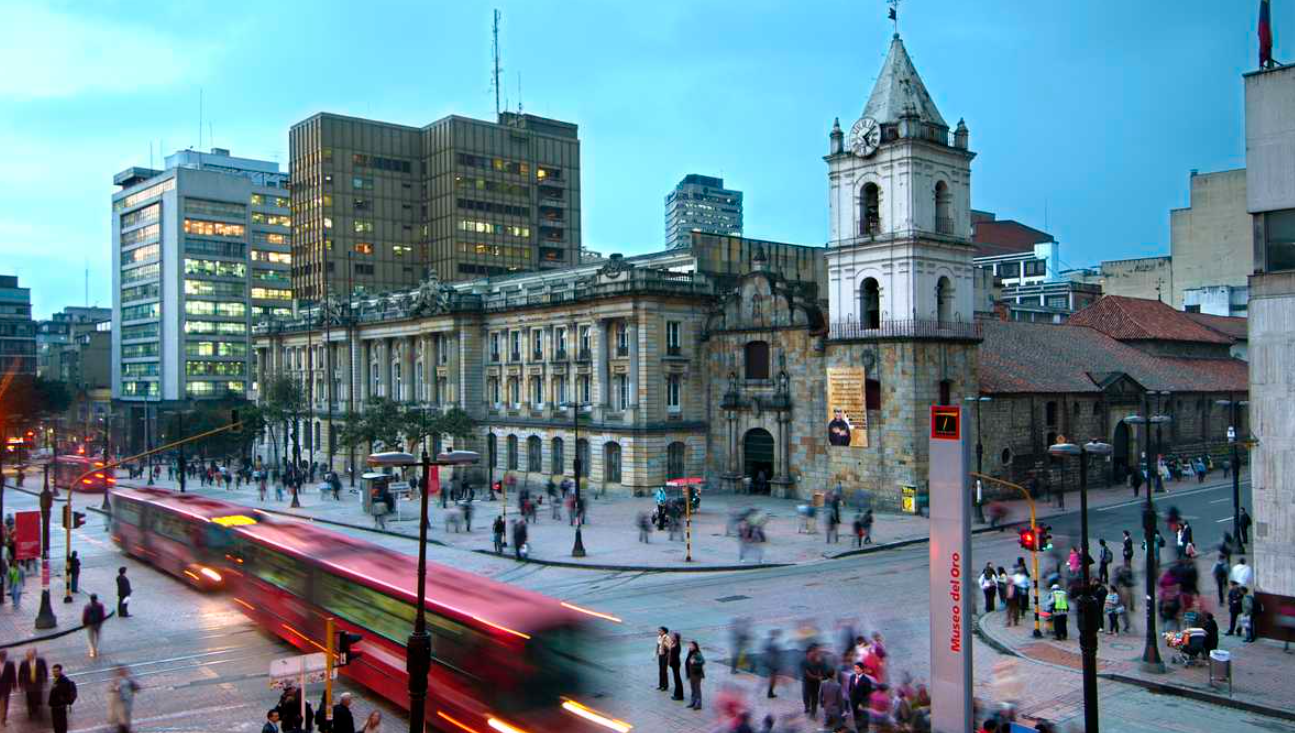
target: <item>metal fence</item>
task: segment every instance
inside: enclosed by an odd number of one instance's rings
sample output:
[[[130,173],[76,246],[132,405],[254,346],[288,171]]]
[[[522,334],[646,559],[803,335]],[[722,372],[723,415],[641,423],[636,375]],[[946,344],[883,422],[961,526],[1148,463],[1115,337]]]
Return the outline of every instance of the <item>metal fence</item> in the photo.
[[[859,340],[905,338],[920,338],[976,340],[982,339],[982,330],[979,323],[922,319],[880,321],[875,326],[854,321],[832,322],[829,329],[829,338],[833,340]]]

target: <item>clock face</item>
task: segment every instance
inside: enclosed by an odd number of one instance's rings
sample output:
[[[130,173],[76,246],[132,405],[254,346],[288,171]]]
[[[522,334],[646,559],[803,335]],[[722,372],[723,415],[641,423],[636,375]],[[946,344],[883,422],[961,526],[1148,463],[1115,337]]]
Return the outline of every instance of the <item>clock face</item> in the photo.
[[[858,157],[867,157],[876,152],[880,142],[880,126],[875,119],[868,117],[862,117],[852,127],[850,137],[850,151]]]

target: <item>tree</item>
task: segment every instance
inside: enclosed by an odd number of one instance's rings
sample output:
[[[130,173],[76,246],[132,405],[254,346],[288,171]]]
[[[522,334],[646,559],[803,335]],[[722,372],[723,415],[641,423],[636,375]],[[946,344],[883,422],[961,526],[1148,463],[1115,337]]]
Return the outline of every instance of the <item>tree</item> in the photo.
[[[444,412],[434,412],[411,405],[405,409],[402,415],[404,426],[402,432],[412,451],[417,444],[428,438],[435,445],[439,436],[448,435],[458,438],[470,437],[476,424],[467,413],[456,406]]]
[[[407,426],[400,404],[388,398],[375,398],[368,401],[360,413],[347,413],[339,441],[346,447],[364,446],[370,451],[376,444],[390,450],[401,448],[401,437]]]
[[[289,438],[297,438],[290,430],[290,427],[296,425],[300,415],[306,407],[305,396],[300,382],[291,376],[280,374],[271,378],[266,385],[265,394],[261,409],[261,416],[269,427],[270,436],[275,449],[275,463],[279,462],[279,442],[275,432],[275,426],[282,426],[282,438],[284,454],[288,453]],[[299,458],[299,442],[294,458]]]

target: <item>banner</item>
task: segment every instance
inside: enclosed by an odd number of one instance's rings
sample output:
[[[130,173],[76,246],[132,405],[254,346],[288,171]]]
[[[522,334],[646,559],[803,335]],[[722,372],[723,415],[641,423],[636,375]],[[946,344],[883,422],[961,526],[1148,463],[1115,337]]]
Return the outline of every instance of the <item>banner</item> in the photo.
[[[827,367],[827,436],[829,447],[868,447],[868,432],[866,406],[866,373],[864,367]]]
[[[41,553],[41,511],[31,511],[20,511],[15,513],[14,541],[15,545],[15,559],[22,560],[39,558]]]

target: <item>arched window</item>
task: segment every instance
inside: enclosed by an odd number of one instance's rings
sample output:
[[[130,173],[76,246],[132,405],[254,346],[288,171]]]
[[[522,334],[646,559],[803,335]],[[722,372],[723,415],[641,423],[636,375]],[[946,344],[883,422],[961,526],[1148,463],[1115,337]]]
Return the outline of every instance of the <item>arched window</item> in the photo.
[[[951,322],[953,310],[953,291],[952,284],[948,277],[942,275],[937,282],[936,289],[937,321],[942,324]]]
[[[880,187],[873,183],[866,183],[863,188],[860,203],[859,235],[871,235],[880,233],[881,229],[880,220],[880,205],[881,191]]]
[[[671,479],[684,478],[686,475],[686,445],[682,442],[673,442],[668,446],[667,457],[667,480]]]
[[[768,343],[763,341],[752,341],[745,344],[744,354],[745,380],[768,380],[770,376],[770,352]]]
[[[542,472],[542,439],[537,436],[532,436],[528,438],[528,447],[527,472]]]
[[[935,221],[936,232],[944,234],[953,234],[953,224],[951,212],[952,195],[947,184],[943,181],[938,181],[934,187]]]
[[[870,277],[865,279],[860,290],[860,321],[863,328],[872,329],[880,328],[881,313],[880,290],[878,280]]]
[[[866,409],[870,411],[875,410],[880,410],[882,407],[882,393],[880,380],[875,379],[867,379],[865,385],[865,391]]]
[[[573,473],[576,477],[589,475],[590,466],[590,448],[588,440],[584,439],[579,439],[577,443],[576,461],[580,464],[573,466]]]
[[[488,433],[487,439],[488,465],[498,467],[497,436],[492,433]]]
[[[617,443],[609,442],[604,445],[604,481],[610,483],[621,483],[621,448]]]
[[[509,435],[506,442],[507,454],[507,469],[513,470],[517,470],[519,465],[518,450],[518,440],[516,435]]]
[[[565,468],[564,443],[562,438],[553,438],[551,442],[551,462],[550,473],[557,474],[564,474]]]

